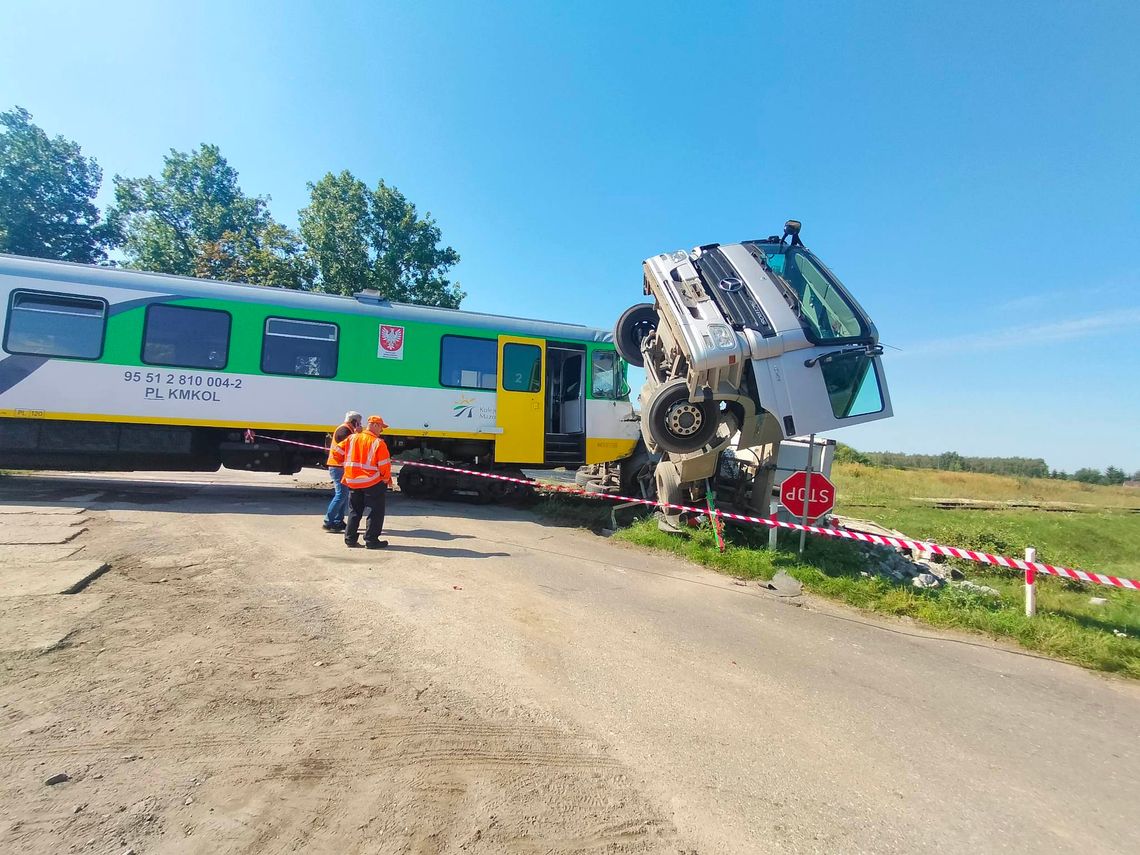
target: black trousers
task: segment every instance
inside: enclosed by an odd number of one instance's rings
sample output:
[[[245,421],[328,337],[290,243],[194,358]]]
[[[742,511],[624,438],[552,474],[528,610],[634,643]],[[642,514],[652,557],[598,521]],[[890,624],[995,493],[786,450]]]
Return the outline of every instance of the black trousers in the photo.
[[[378,540],[382,531],[385,515],[387,483],[381,482],[376,485],[362,489],[351,489],[349,501],[350,510],[347,516],[345,535],[346,542],[356,542],[358,537],[359,524],[366,508],[370,509],[367,525],[364,536],[365,542]]]

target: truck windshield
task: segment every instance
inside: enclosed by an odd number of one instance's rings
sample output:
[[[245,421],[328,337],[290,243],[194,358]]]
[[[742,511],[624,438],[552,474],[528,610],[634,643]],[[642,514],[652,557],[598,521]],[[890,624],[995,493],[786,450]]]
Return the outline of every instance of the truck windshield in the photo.
[[[798,299],[801,321],[808,336],[813,342],[821,344],[864,339],[869,338],[869,330],[861,314],[838,282],[816,262],[808,252],[799,247],[782,248],[777,244],[755,244],[765,254],[770,270],[781,277]]]

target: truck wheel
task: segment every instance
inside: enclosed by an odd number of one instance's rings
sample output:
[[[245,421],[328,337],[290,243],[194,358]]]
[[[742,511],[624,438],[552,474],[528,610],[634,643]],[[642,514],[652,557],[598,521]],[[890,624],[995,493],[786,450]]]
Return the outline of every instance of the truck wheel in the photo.
[[[650,333],[657,329],[659,320],[654,304],[644,303],[632,306],[621,315],[615,328],[615,346],[620,356],[627,362],[636,367],[643,367],[644,359],[640,349],[642,340]]]
[[[683,496],[679,475],[673,464],[666,461],[657,467],[654,474],[657,502],[667,504],[683,504]],[[681,517],[681,512],[675,508],[658,506],[660,516],[658,526],[661,531],[673,533],[680,531]]]
[[[719,409],[713,401],[690,402],[687,383],[684,378],[677,378],[663,385],[655,392],[646,409],[643,418],[650,434],[657,446],[666,451],[679,454],[693,452],[705,445],[715,436],[719,420]]]

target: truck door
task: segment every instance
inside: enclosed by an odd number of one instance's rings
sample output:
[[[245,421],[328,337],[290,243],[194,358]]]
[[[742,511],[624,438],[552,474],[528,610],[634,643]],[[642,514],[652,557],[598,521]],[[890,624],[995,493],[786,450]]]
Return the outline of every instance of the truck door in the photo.
[[[823,346],[812,349],[792,351],[770,359],[752,361],[761,405],[779,419],[785,437],[803,436],[890,417],[892,408],[880,358],[858,347],[839,350],[834,347]]]
[[[498,339],[497,424],[501,431],[496,440],[495,458],[497,462],[528,463],[542,463],[544,459],[545,427],[545,341],[540,339],[501,335]]]

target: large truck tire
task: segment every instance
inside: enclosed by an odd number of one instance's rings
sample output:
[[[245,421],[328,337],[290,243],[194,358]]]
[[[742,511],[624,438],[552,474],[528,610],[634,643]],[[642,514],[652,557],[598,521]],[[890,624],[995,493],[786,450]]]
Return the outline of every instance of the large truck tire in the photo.
[[[712,401],[690,402],[687,381],[683,378],[677,378],[662,385],[654,392],[642,417],[644,426],[656,445],[664,451],[681,454],[697,451],[714,438],[719,421],[719,407]]]
[[[683,504],[683,495],[679,473],[676,468],[671,462],[666,460],[661,462],[656,468],[654,473],[656,490],[656,499],[659,503],[659,516],[658,526],[661,531],[673,533],[680,531],[681,517],[681,511],[664,505]]]
[[[639,368],[644,366],[644,360],[641,350],[641,341],[658,327],[659,320],[655,305],[651,303],[643,303],[632,306],[620,316],[615,329],[615,346],[620,356],[628,363]]]

